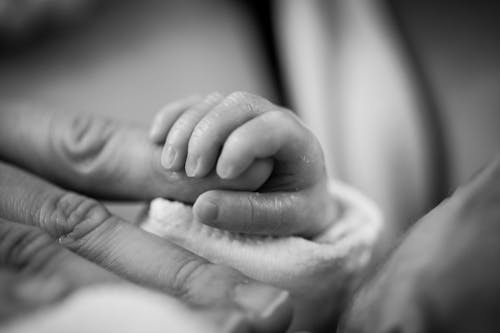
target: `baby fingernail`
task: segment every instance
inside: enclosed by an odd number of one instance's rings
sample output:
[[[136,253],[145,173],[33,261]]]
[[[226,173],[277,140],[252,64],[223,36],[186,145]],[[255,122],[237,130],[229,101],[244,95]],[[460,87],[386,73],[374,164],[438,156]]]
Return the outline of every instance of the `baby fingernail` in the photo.
[[[199,202],[198,201],[195,205],[194,210],[195,215],[199,218],[199,220],[203,222],[215,221],[218,215],[218,206],[210,201],[204,200]]]
[[[188,157],[185,168],[186,168],[186,175],[189,177],[196,177],[200,175],[201,171],[201,159],[200,157],[194,158],[196,157]]]
[[[234,291],[234,299],[239,305],[255,314],[262,319],[270,318],[279,312],[284,311],[289,307],[290,303],[289,293],[263,284],[252,282],[241,284],[236,287]]]
[[[166,169],[171,169],[174,164],[177,156],[177,152],[175,148],[170,145],[166,144],[163,151],[161,160],[162,166]]]

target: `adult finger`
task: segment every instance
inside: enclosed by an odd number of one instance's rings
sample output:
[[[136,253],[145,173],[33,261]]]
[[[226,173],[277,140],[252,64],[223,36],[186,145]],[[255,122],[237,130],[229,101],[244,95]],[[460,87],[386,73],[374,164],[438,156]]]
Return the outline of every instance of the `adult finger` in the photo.
[[[11,319],[17,316],[54,303],[61,300],[71,293],[78,289],[93,284],[114,283],[122,280],[113,274],[58,245],[49,235],[37,228],[0,219],[0,322]]]
[[[290,318],[290,304],[286,293],[266,285],[251,281],[233,269],[213,264],[115,217],[96,201],[77,194],[65,191],[36,177],[4,164],[0,164],[0,211],[1,217],[39,227],[66,248],[115,273],[139,284],[156,288],[194,304],[205,305],[224,305],[240,307],[251,320],[253,326],[261,328],[264,333],[270,328],[282,327],[287,325]]]
[[[338,214],[339,207],[328,195],[325,184],[319,184],[306,190],[298,192],[274,192],[264,193],[225,191],[215,190],[204,193],[196,201],[193,208],[195,215],[200,222],[215,227],[235,232],[254,234],[273,235],[301,235],[307,237],[315,236],[328,227]],[[318,216],[317,211],[327,212],[327,216]]]
[[[116,281],[120,280],[117,276],[79,256],[69,251],[58,244],[46,233],[40,229],[35,227],[19,224],[0,218],[0,267],[7,268],[16,271],[21,271],[27,274],[40,275],[47,277],[57,275],[63,282],[65,288],[72,289],[89,284],[96,283]]]
[[[123,125],[107,119],[86,114],[59,113],[17,104],[4,106],[0,115],[0,158],[6,160],[42,176],[65,187],[97,197],[114,200],[124,199],[137,200],[148,200],[160,196],[186,202],[193,202],[199,194],[210,189],[255,190],[267,180],[272,168],[269,162],[256,163],[240,179],[228,181],[220,179],[215,173],[203,179],[192,179],[183,172],[173,172],[165,170],[160,164],[161,148],[148,139],[147,132],[139,128]]]
[[[141,302],[143,307],[154,313],[161,311],[167,322],[176,321],[172,316],[190,317],[192,321],[203,323],[207,331],[220,332],[238,332],[251,329],[252,325],[239,308],[217,307],[190,308],[163,295],[150,292],[123,282],[121,278],[60,246],[48,234],[37,228],[0,219],[0,323],[11,320],[22,315],[25,321],[30,319],[26,315],[42,308],[54,307],[65,298],[65,302],[60,309],[73,308],[80,316],[93,315],[87,320],[94,320],[98,313],[104,313],[110,327],[122,327],[123,319],[117,324],[115,316],[111,316],[102,305],[121,304],[121,312],[125,309],[124,305],[133,301],[136,309]],[[67,311],[54,316],[53,320],[44,320],[51,316],[52,312],[45,312],[43,326],[53,330],[61,324],[56,319],[70,321],[68,317],[72,311]],[[94,293],[91,288],[78,293],[76,309],[74,299],[67,299],[78,290],[97,284],[107,286],[98,288]],[[81,303],[83,294],[92,299],[93,307]],[[176,324],[178,328],[184,330],[191,326],[177,319]],[[137,312],[133,310],[130,314],[136,318]],[[94,312],[96,307],[100,308],[98,312]],[[154,315],[149,320],[156,319]]]

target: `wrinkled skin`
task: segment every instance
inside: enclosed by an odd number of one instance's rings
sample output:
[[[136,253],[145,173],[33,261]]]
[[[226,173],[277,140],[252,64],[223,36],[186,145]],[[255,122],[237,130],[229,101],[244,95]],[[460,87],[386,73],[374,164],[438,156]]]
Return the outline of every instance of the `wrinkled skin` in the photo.
[[[358,294],[346,316],[341,332],[369,332],[373,333],[406,332],[418,333],[423,332],[500,332],[500,158],[489,165],[468,184],[460,188],[449,198],[423,218],[414,226],[382,267],[374,279],[364,286]]]
[[[329,227],[338,217],[341,210],[334,200],[330,200],[327,189],[327,177],[322,149],[316,137],[294,113],[261,97],[246,92],[238,91],[225,96],[218,93],[212,93],[204,97],[192,96],[166,105],[156,116],[151,131],[151,140],[163,147],[162,164],[165,169],[171,171],[185,171],[194,179],[201,179],[215,169],[217,175],[226,180],[234,179],[257,163],[269,166],[271,170],[263,170],[262,175],[268,180],[256,190],[228,191],[221,188],[208,191],[199,196],[193,206],[194,212],[199,221],[210,226],[238,233],[279,236],[299,235],[308,238],[315,237]]]
[[[213,264],[157,237],[147,234],[136,226],[112,214],[98,201],[86,195],[114,200],[125,199],[146,201],[157,196],[177,196],[179,200],[193,201],[201,189],[225,187],[234,189],[260,183],[252,171],[237,181],[223,182],[215,177],[193,181],[181,174],[164,173],[155,163],[158,152],[149,144],[146,133],[141,130],[97,117],[50,112],[25,105],[0,105],[0,325],[37,309],[55,304],[73,292],[89,285],[108,283],[133,283],[139,286],[155,290],[166,297],[174,297],[194,307],[192,311],[193,318],[205,318],[224,331],[276,332],[285,330],[290,321],[291,311],[289,300],[280,290],[255,282],[233,269]],[[214,309],[221,310],[213,317]],[[266,308],[270,304],[275,304],[272,309]]]

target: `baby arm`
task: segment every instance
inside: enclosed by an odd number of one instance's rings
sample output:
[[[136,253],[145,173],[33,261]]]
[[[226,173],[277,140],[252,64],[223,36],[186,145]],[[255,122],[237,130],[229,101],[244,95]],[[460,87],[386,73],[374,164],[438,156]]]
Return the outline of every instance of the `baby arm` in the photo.
[[[219,94],[211,94],[205,98],[191,97],[168,106],[158,113],[151,129],[151,139],[160,144],[164,142],[162,164],[167,170],[182,172],[193,178],[204,177],[215,171],[221,179],[236,179],[256,163],[273,163],[273,170],[266,182],[255,192],[216,190],[206,192],[199,196],[194,205],[195,215],[202,223],[232,231],[258,234],[297,235],[313,237],[328,227],[338,214],[338,207],[327,193],[327,181],[322,150],[316,138],[292,112],[255,95],[238,92],[225,97]]]

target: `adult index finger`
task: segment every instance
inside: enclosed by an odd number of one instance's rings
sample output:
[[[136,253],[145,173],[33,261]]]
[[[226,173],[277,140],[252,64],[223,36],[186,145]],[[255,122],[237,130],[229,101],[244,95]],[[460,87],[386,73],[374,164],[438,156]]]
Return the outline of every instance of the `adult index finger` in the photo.
[[[255,164],[236,180],[222,180],[214,173],[202,179],[194,179],[187,177],[185,173],[165,170],[160,164],[161,148],[150,141],[146,130],[121,124],[112,120],[88,114],[59,113],[25,105],[4,105],[0,114],[0,158],[6,160],[33,172],[66,188],[71,189],[96,197],[114,200],[126,199],[133,200],[148,200],[159,196],[192,203],[199,194],[211,189],[246,190],[252,191],[258,188],[267,180],[272,168],[271,163],[264,161]]]

